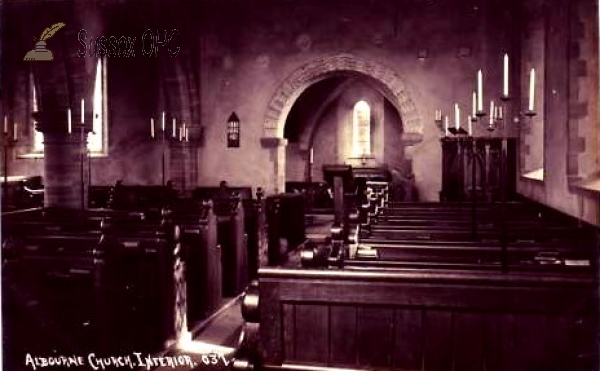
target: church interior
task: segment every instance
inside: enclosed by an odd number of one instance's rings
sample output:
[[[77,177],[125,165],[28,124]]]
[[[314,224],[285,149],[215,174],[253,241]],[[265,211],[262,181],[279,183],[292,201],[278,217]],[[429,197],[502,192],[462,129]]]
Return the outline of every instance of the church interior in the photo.
[[[600,208],[599,1],[591,0],[14,0],[0,2],[1,237],[2,369],[161,370],[245,370],[600,371]]]

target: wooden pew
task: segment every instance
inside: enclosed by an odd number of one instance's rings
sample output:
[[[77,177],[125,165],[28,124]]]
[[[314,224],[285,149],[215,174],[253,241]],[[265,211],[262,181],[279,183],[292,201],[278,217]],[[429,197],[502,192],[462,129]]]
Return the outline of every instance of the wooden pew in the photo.
[[[29,293],[49,317],[54,324],[57,320],[64,328],[65,334],[53,335],[68,341],[61,344],[48,343],[49,348],[64,346],[63,351],[85,350],[112,351],[127,349],[154,351],[162,349],[166,340],[174,336],[174,303],[171,299],[175,290],[173,277],[175,236],[172,223],[163,219],[163,223],[127,231],[123,228],[114,228],[103,222],[103,228],[99,230],[64,232],[60,225],[53,233],[46,230],[34,230],[24,234],[14,234],[3,242],[4,266],[10,274],[3,276],[11,287],[9,299],[13,305],[28,305],[19,301],[23,292]],[[20,338],[19,334],[12,333],[13,338]],[[54,214],[52,222],[59,223]],[[48,325],[44,321],[40,326]]]
[[[268,265],[278,265],[284,263],[287,258],[288,252],[292,251],[305,241],[305,219],[304,198],[301,194],[291,193],[285,193],[266,197],[266,216],[268,248]]]
[[[257,329],[247,325],[243,335],[238,359],[234,364],[237,368],[269,370],[399,369],[414,370],[596,370],[597,360],[586,355],[594,352],[597,317],[596,289],[598,280],[591,274],[521,272],[508,274],[463,270],[363,269],[323,270],[264,268],[259,273],[258,290],[248,292],[242,312],[248,322],[260,322]]]
[[[222,272],[223,296],[228,297],[235,296],[243,291],[247,285],[248,281],[248,261],[247,234],[245,233],[243,204],[239,198],[227,200],[215,200],[215,205],[214,210],[217,217],[217,238],[222,250],[221,258],[222,264]]]
[[[209,200],[197,205],[188,199],[185,204],[173,205],[173,216],[174,222],[181,227],[181,241],[183,248],[183,257],[186,264],[187,306],[188,323],[192,326],[210,315],[220,307],[222,300],[222,286],[221,247],[217,242],[217,218],[213,210],[213,203]]]
[[[227,188],[229,193],[225,198],[240,199],[242,203],[244,216],[244,226],[247,237],[248,261],[248,276],[253,279],[257,276],[261,251],[266,249],[265,236],[265,230],[266,226],[265,213],[266,208],[265,201],[265,194],[261,187],[257,187],[256,192],[256,197],[253,196],[251,187],[243,186],[232,186]],[[222,187],[196,187],[192,192],[192,200],[203,201],[208,200],[212,200],[216,203],[223,203],[221,201],[224,197]]]
[[[176,190],[169,186],[139,185],[124,185],[118,181],[111,189],[108,205],[108,208],[118,210],[128,210],[149,211],[147,210],[157,211],[177,200],[178,194]]]

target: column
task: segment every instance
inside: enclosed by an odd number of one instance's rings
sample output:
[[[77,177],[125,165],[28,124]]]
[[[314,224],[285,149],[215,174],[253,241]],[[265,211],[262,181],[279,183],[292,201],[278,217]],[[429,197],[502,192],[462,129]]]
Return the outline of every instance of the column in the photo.
[[[72,125],[71,134],[67,129],[67,112],[62,110],[51,115],[45,115],[40,126],[41,130],[44,134],[44,206],[68,209],[83,209],[87,207],[88,170],[88,164],[86,151],[87,147],[87,130],[82,133],[79,125]]]

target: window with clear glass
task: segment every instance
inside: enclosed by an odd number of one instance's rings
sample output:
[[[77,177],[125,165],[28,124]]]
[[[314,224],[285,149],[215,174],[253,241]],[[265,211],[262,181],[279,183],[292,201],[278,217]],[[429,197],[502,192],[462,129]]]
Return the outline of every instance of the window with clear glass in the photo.
[[[92,124],[92,131],[88,133],[87,140],[87,146],[90,154],[105,154],[107,146],[106,97],[106,63],[104,59],[98,59],[95,75],[92,105],[93,109]],[[43,138],[43,134],[33,128],[33,152],[42,154],[44,149]],[[33,79],[33,73],[30,76],[30,87],[32,103],[31,102],[32,111],[35,112],[39,110],[39,102],[37,93]],[[73,115],[74,118],[79,116]]]
[[[353,156],[366,156],[371,154],[370,137],[370,107],[367,102],[361,100],[355,104],[353,112]]]

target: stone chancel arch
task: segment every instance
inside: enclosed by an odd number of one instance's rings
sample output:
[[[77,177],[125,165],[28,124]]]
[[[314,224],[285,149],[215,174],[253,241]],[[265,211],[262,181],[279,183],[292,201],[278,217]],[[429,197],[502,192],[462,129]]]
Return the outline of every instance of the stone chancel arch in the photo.
[[[266,188],[276,193],[284,190],[285,182],[285,149],[286,141],[283,137],[286,119],[292,107],[301,93],[311,85],[332,75],[348,73],[366,76],[375,82],[381,92],[396,108],[399,112],[403,123],[403,140],[408,147],[423,140],[423,124],[415,105],[403,80],[395,71],[375,61],[362,59],[350,54],[341,54],[333,56],[314,59],[293,71],[276,90],[267,106],[263,123],[263,138],[261,138],[261,144],[263,148],[271,150],[271,158],[274,166],[270,185]],[[410,156],[410,150],[406,154]]]
[[[355,73],[364,75],[371,78],[380,83],[383,88],[382,92],[398,110],[402,118],[405,136],[411,137],[413,143],[422,140],[423,124],[404,81],[395,71],[377,62],[362,59],[350,54],[342,54],[329,57],[315,59],[297,68],[279,87],[272,97],[267,107],[263,124],[263,134],[265,138],[282,138],[287,115],[298,97],[310,85],[337,73]]]

